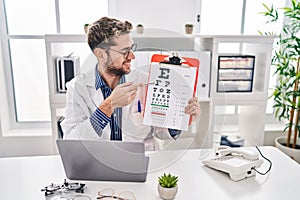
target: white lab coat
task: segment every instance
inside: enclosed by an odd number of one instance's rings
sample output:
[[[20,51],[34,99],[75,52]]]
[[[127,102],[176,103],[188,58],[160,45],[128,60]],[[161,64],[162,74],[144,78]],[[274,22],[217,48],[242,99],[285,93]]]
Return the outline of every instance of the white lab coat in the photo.
[[[89,118],[91,115],[101,103],[104,98],[101,89],[95,90],[95,71],[93,70],[87,73],[82,74],[67,83],[67,104],[65,112],[65,118],[61,124],[64,135],[64,139],[81,139],[88,140],[93,139],[109,140],[111,132],[109,123],[104,129],[101,136],[97,134],[91,125]],[[145,95],[145,91],[141,88],[139,88],[136,96],[132,104],[122,108],[122,137],[123,141],[127,141],[144,142],[147,150],[154,150],[154,146],[153,135],[156,139],[155,144],[161,146],[162,144],[157,143],[168,142],[173,140],[166,129],[152,129],[151,127],[142,125],[141,113],[137,113],[137,100],[143,98]],[[131,82],[142,83],[147,82],[147,74],[134,69],[127,75],[125,75],[126,82]]]

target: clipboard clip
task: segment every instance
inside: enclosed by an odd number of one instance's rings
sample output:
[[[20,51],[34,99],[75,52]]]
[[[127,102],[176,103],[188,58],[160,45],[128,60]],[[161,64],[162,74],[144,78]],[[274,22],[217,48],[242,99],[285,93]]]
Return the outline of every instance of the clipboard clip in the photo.
[[[179,57],[177,52],[173,52],[171,56],[165,58],[165,61],[161,61],[160,63],[170,64],[177,65],[181,65],[183,60],[183,59]]]

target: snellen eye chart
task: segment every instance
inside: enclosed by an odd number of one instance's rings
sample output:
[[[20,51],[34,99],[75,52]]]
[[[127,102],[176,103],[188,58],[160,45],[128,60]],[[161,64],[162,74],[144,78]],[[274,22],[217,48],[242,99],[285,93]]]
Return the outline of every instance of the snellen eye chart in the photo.
[[[144,117],[143,124],[146,125],[169,128],[180,130],[187,130],[190,116],[184,113],[184,108],[188,105],[188,101],[192,98],[195,91],[196,90],[195,83],[197,72],[197,68],[193,67],[174,65],[169,64],[151,63],[151,67],[149,77],[149,82],[154,82],[155,84],[148,85],[147,92]]]

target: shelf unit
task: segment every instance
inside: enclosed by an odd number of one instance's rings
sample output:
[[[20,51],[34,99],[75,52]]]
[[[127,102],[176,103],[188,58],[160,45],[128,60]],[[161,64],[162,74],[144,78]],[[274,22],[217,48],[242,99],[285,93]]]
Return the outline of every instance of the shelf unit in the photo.
[[[56,72],[55,61],[56,57],[66,55],[70,52],[64,51],[64,44],[82,43],[86,41],[86,35],[45,35],[45,44],[46,49],[47,69],[48,76],[49,98],[50,102],[51,122],[52,134],[54,153],[58,155],[58,151],[56,145],[56,141],[58,138],[58,129],[57,122],[59,117],[64,111],[59,111],[64,109],[66,105],[66,93],[59,93],[57,88],[56,77]]]
[[[265,113],[267,104],[268,92],[268,87],[270,70],[273,44],[275,37],[271,36],[239,35],[216,35],[212,36],[206,35],[196,35],[200,40],[200,44],[201,48],[212,52],[211,79],[210,87],[211,107],[210,111],[212,116],[210,122],[212,123],[210,131],[223,133],[224,127],[220,126],[217,130],[216,125],[218,123],[214,120],[217,118],[215,112],[217,106],[229,106],[227,105],[239,106],[238,129],[236,133],[245,138],[245,145],[262,145],[264,140]],[[253,88],[251,92],[217,92],[218,61],[219,55],[225,54],[255,55],[255,68],[253,76]],[[223,48],[230,46],[232,48]]]

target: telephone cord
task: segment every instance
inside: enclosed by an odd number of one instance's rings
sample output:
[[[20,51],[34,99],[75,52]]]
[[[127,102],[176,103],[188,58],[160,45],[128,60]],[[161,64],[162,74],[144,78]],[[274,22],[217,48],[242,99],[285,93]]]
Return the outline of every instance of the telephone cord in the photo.
[[[262,157],[270,163],[268,170],[265,172],[261,172],[257,170],[257,169],[253,167],[252,169],[257,172],[257,173],[261,175],[265,175],[271,170],[272,164],[271,160],[270,160],[263,155],[260,150],[257,146],[255,146],[258,151]]]

